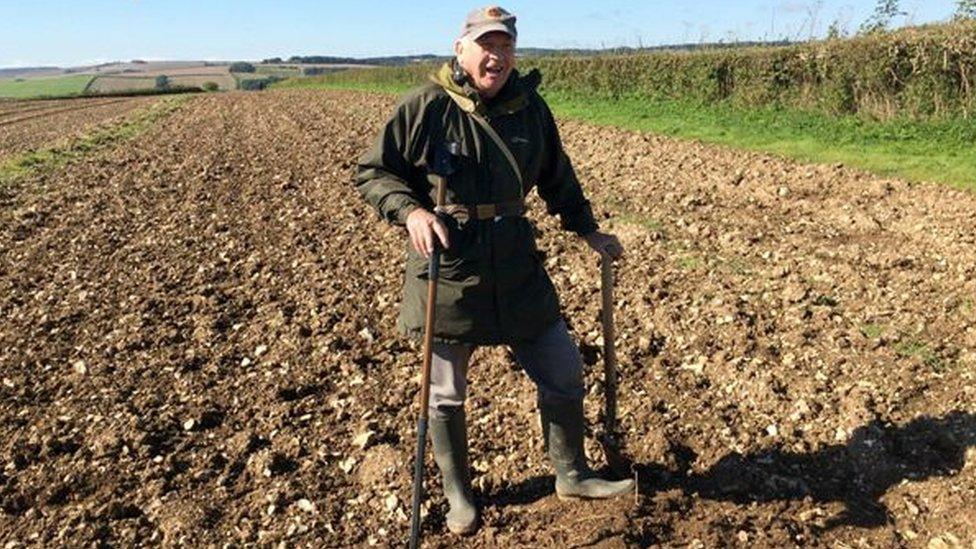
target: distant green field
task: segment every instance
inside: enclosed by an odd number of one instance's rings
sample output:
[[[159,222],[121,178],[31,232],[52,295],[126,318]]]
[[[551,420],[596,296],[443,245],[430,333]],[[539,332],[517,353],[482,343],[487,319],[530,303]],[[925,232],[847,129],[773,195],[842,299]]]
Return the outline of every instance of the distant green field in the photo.
[[[93,77],[92,75],[72,75],[67,76],[28,78],[19,81],[14,79],[0,79],[0,97],[23,99],[28,98],[48,96],[62,96],[82,93]]]
[[[301,69],[297,67],[292,67],[273,65],[256,65],[256,73],[261,74],[271,74],[281,76],[295,76],[293,77],[301,76]]]

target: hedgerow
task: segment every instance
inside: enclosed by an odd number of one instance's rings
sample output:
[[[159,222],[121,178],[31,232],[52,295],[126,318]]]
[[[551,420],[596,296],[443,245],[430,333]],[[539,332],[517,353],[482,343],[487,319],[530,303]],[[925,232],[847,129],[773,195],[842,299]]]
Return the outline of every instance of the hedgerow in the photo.
[[[778,106],[838,115],[858,114],[880,120],[902,117],[920,119],[967,117],[976,109],[976,21],[966,20],[949,24],[926,26],[851,38],[820,41],[781,47],[760,47],[683,52],[660,52],[625,55],[525,58],[520,60],[521,69],[539,68],[544,76],[543,86],[549,90],[603,98],[636,97],[691,100],[706,103],[726,103],[741,107]],[[397,86],[418,84],[433,70],[429,64],[403,67],[351,70],[315,77],[324,82]]]

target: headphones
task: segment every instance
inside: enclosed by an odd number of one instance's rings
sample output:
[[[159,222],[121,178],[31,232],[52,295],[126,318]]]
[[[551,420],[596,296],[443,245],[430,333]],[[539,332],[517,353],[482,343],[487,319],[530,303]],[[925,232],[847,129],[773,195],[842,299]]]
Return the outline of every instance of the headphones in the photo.
[[[464,84],[467,80],[467,74],[457,61],[456,58],[452,63],[452,79],[454,83],[460,86]]]

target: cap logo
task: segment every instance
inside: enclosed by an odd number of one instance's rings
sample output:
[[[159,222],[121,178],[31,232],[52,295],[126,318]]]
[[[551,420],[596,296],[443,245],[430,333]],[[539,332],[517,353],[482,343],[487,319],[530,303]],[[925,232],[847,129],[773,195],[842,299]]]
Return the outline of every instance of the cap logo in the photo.
[[[485,16],[490,18],[497,19],[501,19],[503,16],[503,11],[497,6],[492,6],[485,9]]]

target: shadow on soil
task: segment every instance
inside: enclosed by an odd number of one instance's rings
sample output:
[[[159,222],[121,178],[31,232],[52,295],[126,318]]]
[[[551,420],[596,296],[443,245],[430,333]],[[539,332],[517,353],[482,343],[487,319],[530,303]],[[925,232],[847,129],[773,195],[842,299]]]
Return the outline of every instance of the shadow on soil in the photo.
[[[687,475],[678,472],[687,470],[696,457],[691,449],[679,445],[671,450],[676,453],[680,467],[675,471],[667,471],[655,464],[636,465],[641,480],[641,492],[647,494],[675,488],[710,499],[743,503],[810,499],[816,502],[842,502],[846,509],[840,514],[827,520],[822,529],[829,529],[841,526],[878,527],[891,521],[890,512],[879,499],[892,487],[905,480],[918,481],[933,477],[954,476],[964,467],[967,449],[976,445],[976,414],[955,410],[941,418],[922,417],[901,426],[887,425],[880,421],[874,421],[855,430],[847,443],[826,446],[812,453],[798,453],[774,449],[749,454],[729,453],[706,472]]]
[[[900,426],[874,421],[856,429],[846,443],[826,446],[812,453],[800,453],[774,449],[749,454],[729,453],[706,472],[685,474],[698,456],[689,448],[678,444],[671,448],[678,466],[669,471],[657,464],[637,464],[641,493],[648,494],[675,489],[704,498],[746,504],[761,502],[809,499],[819,503],[840,502],[846,506],[843,512],[826,520],[821,528],[827,530],[841,526],[878,527],[891,522],[890,512],[879,499],[892,487],[904,481],[919,481],[932,477],[948,477],[957,474],[964,467],[968,448],[976,446],[976,413],[954,411],[942,417],[922,417]],[[493,507],[530,504],[553,493],[553,476],[539,476],[493,490],[490,495],[483,496],[483,504]]]
[[[486,497],[486,503],[491,506],[498,507],[518,506],[530,504],[544,497],[554,494],[554,475],[530,477],[518,483],[501,488]]]

